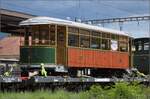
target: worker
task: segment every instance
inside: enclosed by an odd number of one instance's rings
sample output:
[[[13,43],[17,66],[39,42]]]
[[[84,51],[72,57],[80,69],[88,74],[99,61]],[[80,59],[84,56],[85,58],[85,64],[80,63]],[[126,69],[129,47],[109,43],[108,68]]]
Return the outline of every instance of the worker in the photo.
[[[43,63],[41,63],[41,75],[47,77],[47,71],[46,71]]]
[[[11,75],[9,71],[8,71],[4,73],[4,76],[8,76],[7,77]]]
[[[4,73],[4,76],[10,76],[12,74],[14,67],[17,67],[17,64],[15,63],[11,65],[10,64],[10,69]]]

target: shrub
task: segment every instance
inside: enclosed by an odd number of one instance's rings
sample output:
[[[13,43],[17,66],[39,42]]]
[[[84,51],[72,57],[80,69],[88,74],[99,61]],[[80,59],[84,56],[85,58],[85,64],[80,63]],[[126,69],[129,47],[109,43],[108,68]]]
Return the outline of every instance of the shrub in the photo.
[[[112,88],[113,93],[110,95],[112,95],[114,99],[137,99],[137,97],[139,97],[140,95],[140,97],[144,96],[142,93],[142,91],[140,87],[141,86],[133,85],[128,85],[130,84],[123,82],[125,83],[122,82],[120,83],[116,83],[113,89]]]
[[[103,99],[105,94],[105,92],[100,85],[95,85],[91,86],[91,87],[89,91],[90,99]]]

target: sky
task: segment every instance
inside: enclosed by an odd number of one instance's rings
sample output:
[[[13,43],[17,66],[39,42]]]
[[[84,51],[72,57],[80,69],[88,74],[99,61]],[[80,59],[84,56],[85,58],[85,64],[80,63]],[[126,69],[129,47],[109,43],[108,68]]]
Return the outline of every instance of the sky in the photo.
[[[0,7],[3,8],[31,14],[41,16],[47,16],[52,17],[65,19],[68,17],[70,17],[72,21],[73,20],[76,18],[78,18],[82,20],[95,19],[100,19],[115,18],[122,17],[139,16],[150,15],[150,0],[0,0]],[[136,37],[149,37],[150,35],[150,21],[141,21],[139,22],[126,22],[122,24],[123,31],[129,32],[127,33],[130,35]],[[119,23],[108,23],[110,24],[105,24],[104,27],[109,28],[118,29],[119,31]]]

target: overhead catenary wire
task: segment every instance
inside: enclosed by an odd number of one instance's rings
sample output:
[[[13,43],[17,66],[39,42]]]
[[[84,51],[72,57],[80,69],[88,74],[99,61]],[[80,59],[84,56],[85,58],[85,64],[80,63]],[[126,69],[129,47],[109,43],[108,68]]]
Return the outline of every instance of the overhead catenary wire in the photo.
[[[104,3],[103,0],[101,1],[103,2],[98,3],[96,3],[97,2],[99,2],[99,0],[95,0],[95,2],[98,7],[99,6],[101,6],[99,5],[104,6],[108,8],[112,8],[122,12],[133,14],[139,14],[135,12],[134,12],[124,9],[123,9],[119,7],[113,6],[112,4],[108,4]],[[82,4],[85,4],[81,2],[83,2],[88,1],[92,3],[93,3],[93,0],[82,0],[84,1],[78,0],[68,0],[65,2],[70,2],[70,1],[74,2],[78,2],[74,4],[78,4],[77,5],[78,8],[76,9],[78,13],[78,17],[82,17],[81,16],[83,17],[81,13],[80,14],[81,10],[80,12]],[[41,12],[41,10],[30,8],[32,7],[28,8],[30,7],[24,5],[24,4],[21,5],[15,4],[12,2],[4,2],[4,3],[9,5],[12,6],[17,6],[15,7],[20,6],[22,8],[24,8],[34,12],[38,12],[36,13]],[[53,11],[47,11],[55,15],[60,15],[60,13],[57,13]],[[97,17],[99,13],[100,12],[96,12]],[[61,1],[63,0],[59,0],[57,1]],[[44,12],[46,13],[45,10]],[[109,0],[111,1],[113,0]],[[53,2],[55,2],[54,0]]]

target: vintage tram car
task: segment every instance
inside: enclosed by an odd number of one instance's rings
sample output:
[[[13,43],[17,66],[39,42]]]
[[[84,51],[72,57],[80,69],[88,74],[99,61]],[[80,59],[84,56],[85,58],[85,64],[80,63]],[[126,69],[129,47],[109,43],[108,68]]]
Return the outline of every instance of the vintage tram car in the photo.
[[[129,45],[130,38],[125,32],[121,31],[114,30],[82,23],[65,20],[55,18],[47,17],[37,17],[28,19],[20,23],[21,27],[23,27],[25,32],[21,34],[20,60],[22,70],[22,74],[26,72],[30,72],[39,71],[41,63],[44,63],[45,68],[49,75],[64,75],[75,76],[86,75],[94,77],[100,77],[116,75],[121,75],[125,70],[130,68],[130,43]]]
[[[133,40],[134,49],[133,54],[133,66],[137,68],[139,71],[144,73],[145,74],[150,74],[150,38],[146,37],[148,38],[144,37],[146,38],[137,38]]]

